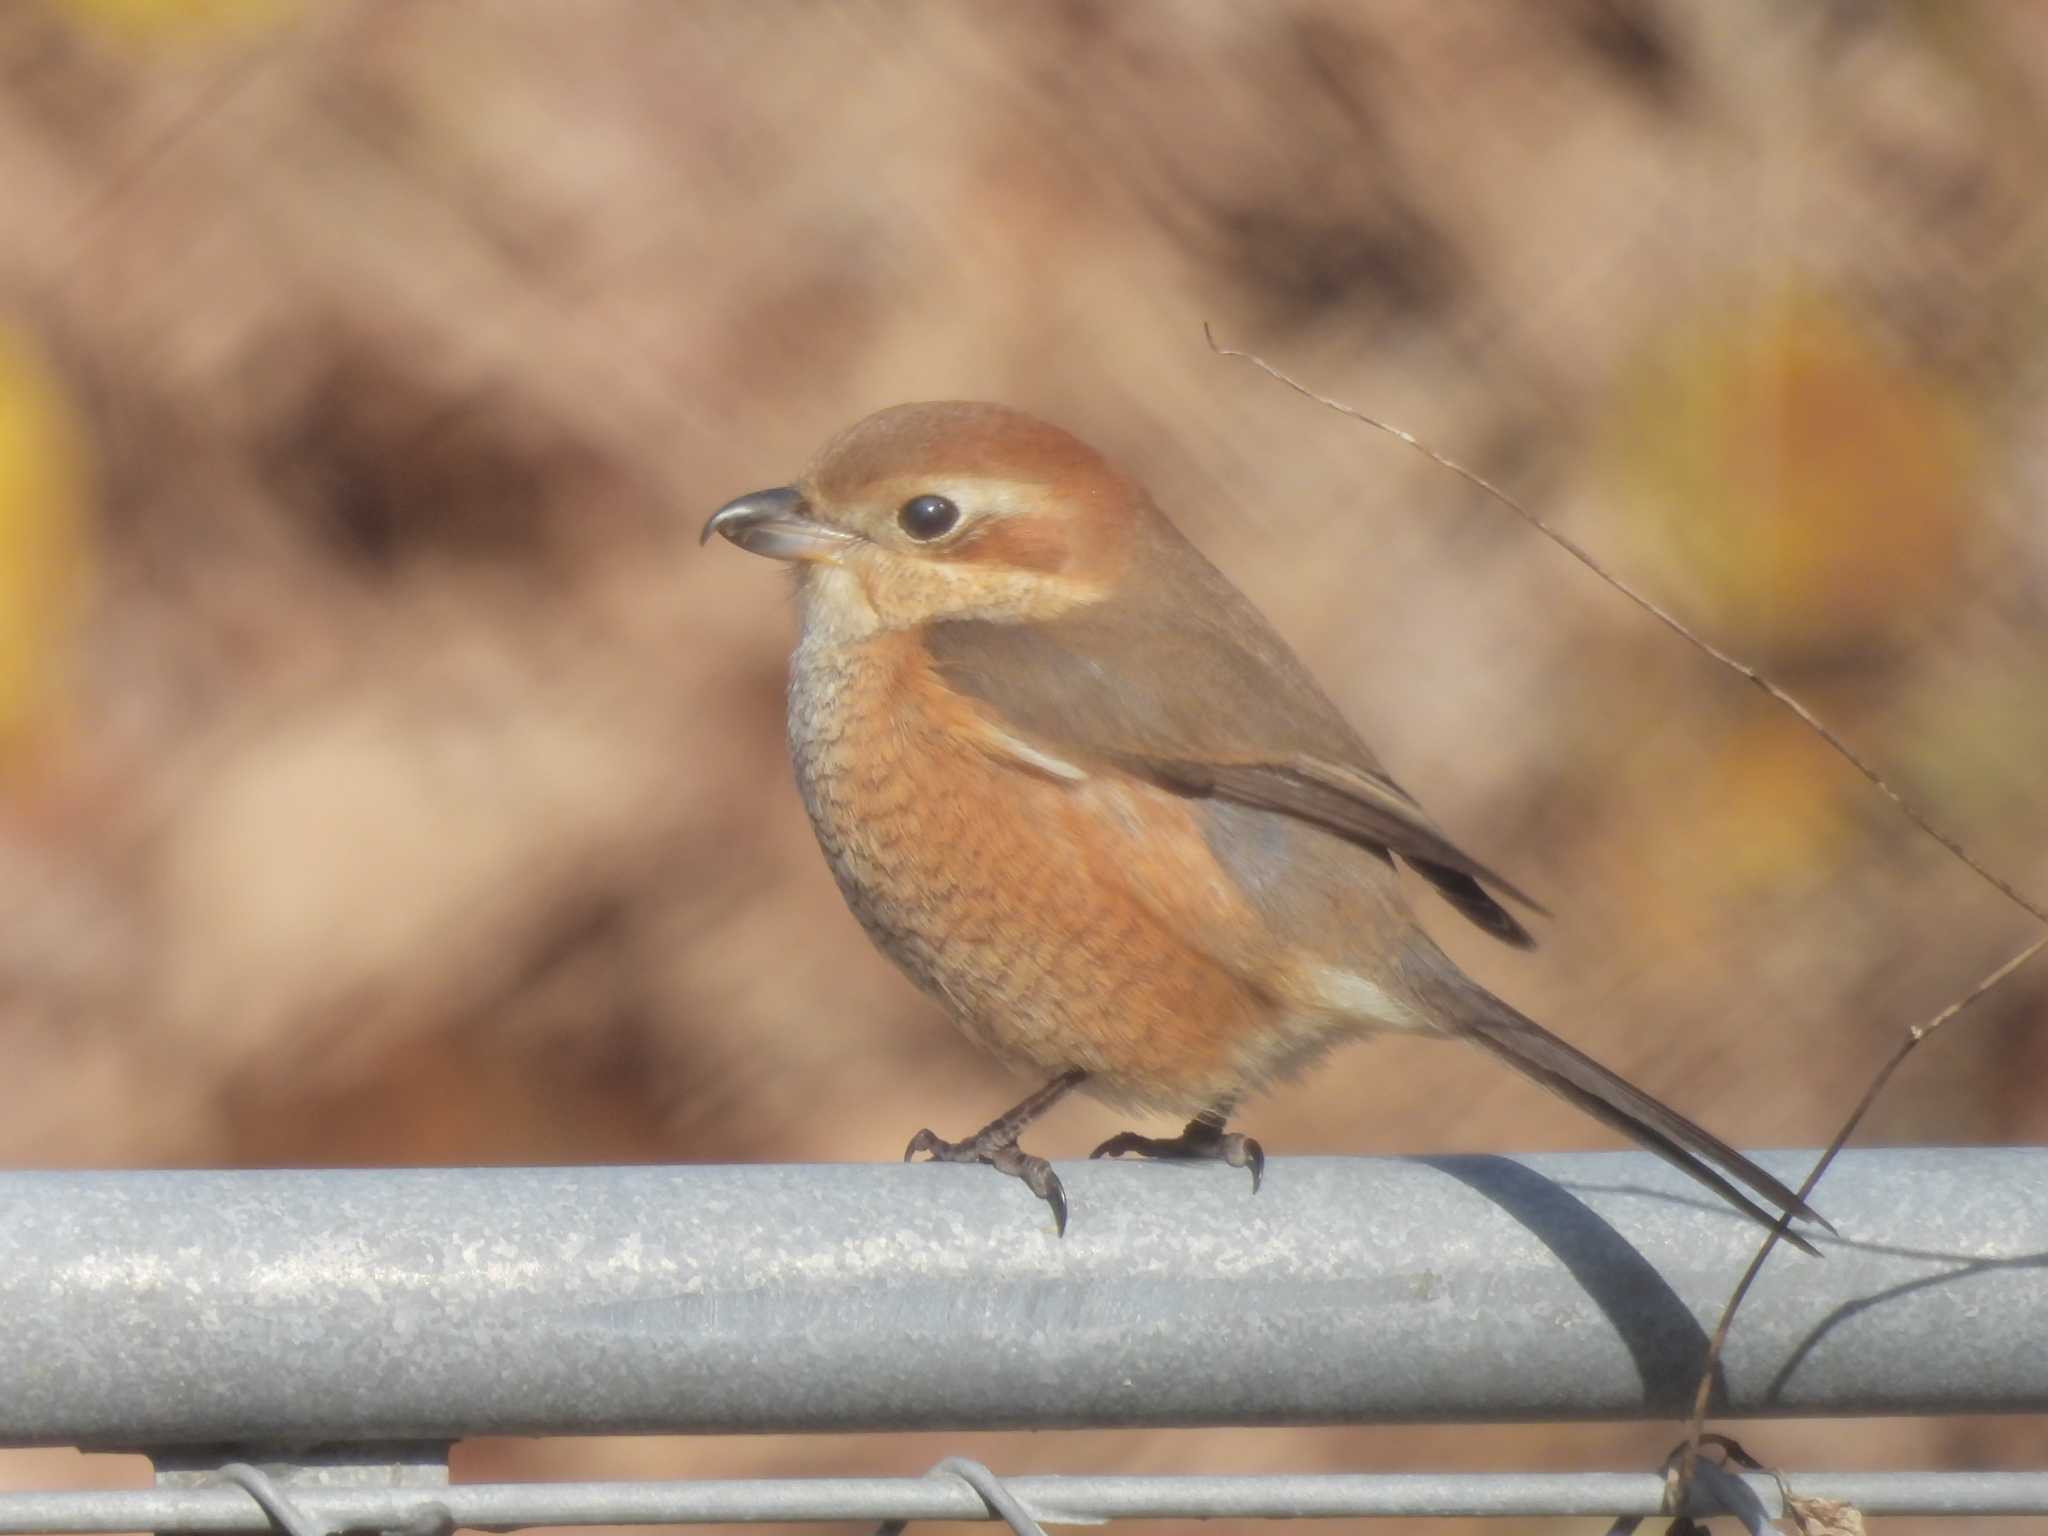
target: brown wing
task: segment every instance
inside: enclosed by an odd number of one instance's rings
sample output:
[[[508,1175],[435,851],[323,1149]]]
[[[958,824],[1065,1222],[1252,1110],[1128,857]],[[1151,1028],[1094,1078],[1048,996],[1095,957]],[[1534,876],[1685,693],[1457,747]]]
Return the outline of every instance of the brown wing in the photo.
[[[1091,605],[1056,620],[1035,623],[954,621],[929,626],[926,643],[941,677],[952,690],[987,704],[1006,730],[1020,733],[1058,757],[1112,764],[1186,795],[1217,797],[1318,825],[1382,855],[1400,855],[1485,931],[1519,946],[1534,943],[1527,930],[1482,887],[1490,886],[1540,912],[1542,908],[1518,888],[1457,848],[1384,770],[1261,614],[1163,520],[1150,523],[1113,604]]]
[[[1463,914],[1496,936],[1524,948],[1534,944],[1533,937],[1480,886],[1483,881],[1535,911],[1542,906],[1515,885],[1455,847],[1392,782],[1307,759],[1289,762],[1220,764],[1126,759],[1126,767],[1187,793],[1215,795],[1324,826],[1358,842],[1397,853],[1442,892]]]

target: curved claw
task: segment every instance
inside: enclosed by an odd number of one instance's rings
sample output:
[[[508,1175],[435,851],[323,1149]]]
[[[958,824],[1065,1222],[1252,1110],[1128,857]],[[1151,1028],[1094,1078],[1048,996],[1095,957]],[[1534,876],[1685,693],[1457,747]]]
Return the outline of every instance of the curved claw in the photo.
[[[1068,1208],[1062,1184],[1048,1168],[1048,1186],[1041,1190],[1032,1185],[1034,1192],[1038,1194],[1051,1209],[1056,1224],[1056,1236],[1064,1238],[1068,1222]]]
[[[1246,1136],[1234,1135],[1230,1140],[1235,1140],[1237,1156],[1226,1154],[1226,1160],[1231,1166],[1248,1168],[1251,1174],[1254,1194],[1258,1193],[1261,1185],[1265,1166],[1265,1155],[1259,1141]]]
[[[1062,1184],[1047,1160],[1022,1151],[1013,1141],[1005,1141],[984,1132],[960,1142],[946,1141],[928,1128],[918,1131],[909,1141],[903,1159],[907,1164],[924,1152],[934,1162],[987,1164],[1001,1173],[1017,1178],[1051,1208],[1059,1235],[1063,1237],[1067,1226],[1068,1208]]]
[[[1217,1122],[1197,1118],[1176,1138],[1155,1138],[1128,1131],[1110,1137],[1095,1148],[1090,1158],[1119,1157],[1127,1153],[1155,1159],[1187,1161],[1213,1160],[1250,1171],[1255,1195],[1261,1187],[1266,1158],[1259,1141],[1241,1133],[1225,1132]]]
[[[995,1169],[1018,1179],[1051,1209],[1059,1236],[1063,1237],[1066,1230],[1068,1209],[1062,1183],[1047,1160],[1022,1151],[1013,1145],[992,1149],[986,1159]]]

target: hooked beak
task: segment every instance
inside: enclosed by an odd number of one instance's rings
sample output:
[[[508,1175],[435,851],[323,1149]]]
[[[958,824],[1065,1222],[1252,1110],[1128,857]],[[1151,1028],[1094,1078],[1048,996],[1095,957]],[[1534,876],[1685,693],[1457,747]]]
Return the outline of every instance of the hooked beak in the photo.
[[[857,536],[811,518],[808,505],[796,488],[778,487],[745,495],[726,504],[711,516],[700,534],[700,546],[716,532],[750,553],[787,561],[835,563],[846,548],[857,541]]]

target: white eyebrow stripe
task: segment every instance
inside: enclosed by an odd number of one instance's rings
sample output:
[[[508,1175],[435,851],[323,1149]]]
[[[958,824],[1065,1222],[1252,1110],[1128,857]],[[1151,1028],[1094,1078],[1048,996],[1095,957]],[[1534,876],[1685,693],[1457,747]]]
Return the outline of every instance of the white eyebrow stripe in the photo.
[[[1043,501],[1046,487],[1032,482],[985,478],[961,478],[930,484],[917,494],[937,494],[952,500],[968,518],[978,516],[1009,517],[1037,508]]]

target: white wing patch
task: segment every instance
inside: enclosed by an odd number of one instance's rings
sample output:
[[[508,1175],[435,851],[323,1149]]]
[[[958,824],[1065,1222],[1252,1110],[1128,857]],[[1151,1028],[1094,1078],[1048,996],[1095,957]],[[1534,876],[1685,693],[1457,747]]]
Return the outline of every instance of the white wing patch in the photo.
[[[983,718],[977,724],[978,744],[993,757],[1008,761],[1044,776],[1066,783],[1082,783],[1090,777],[1087,771],[1051,753],[1038,748]]]

